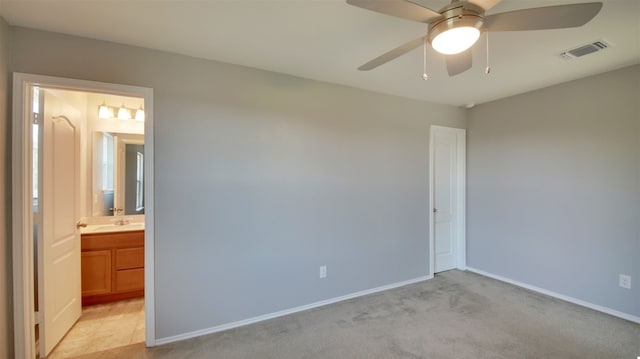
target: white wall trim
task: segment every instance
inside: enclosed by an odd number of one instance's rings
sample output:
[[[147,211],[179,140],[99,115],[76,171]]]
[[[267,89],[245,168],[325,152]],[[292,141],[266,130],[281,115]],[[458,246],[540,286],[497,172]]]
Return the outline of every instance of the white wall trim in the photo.
[[[617,317],[637,323],[640,323],[640,317],[625,313],[606,307],[598,305],[558,293],[531,285],[515,280],[471,267],[467,267],[468,271],[491,278],[507,283],[527,289],[540,293],[578,305],[601,312]]]
[[[432,125],[429,132],[429,181],[428,185],[429,201],[429,206],[428,210],[429,214],[429,263],[428,273],[431,277],[435,275],[435,249],[434,238],[435,234],[434,221],[434,215],[433,211],[434,205],[434,159],[435,155],[434,138],[434,126]]]
[[[435,153],[434,140],[434,135],[436,131],[449,131],[455,133],[457,138],[457,146],[456,150],[457,154],[456,161],[457,165],[456,170],[457,171],[456,188],[457,195],[456,200],[456,222],[457,268],[461,270],[466,270],[466,130],[464,129],[434,125],[431,124],[429,138],[429,257],[429,276],[435,275],[435,236],[434,215],[433,211],[434,205],[434,157]]]
[[[153,89],[149,88],[142,88],[144,91],[144,106],[145,114],[144,135],[145,157],[144,170],[147,177],[144,184],[145,208],[145,214],[144,259],[145,267],[144,276],[145,294],[144,298],[145,306],[145,340],[146,346],[151,347],[155,346],[155,320],[156,316],[155,301],[155,156],[154,133],[154,116]]]
[[[22,74],[13,74],[12,149],[12,234],[13,282],[14,330],[14,352],[15,358],[36,358],[34,326],[35,322],[35,314],[31,305],[24,305],[28,303],[34,303],[34,280],[33,241],[21,240],[25,237],[33,238],[33,225],[31,219],[32,205],[27,205],[32,197],[32,188],[23,181],[24,178],[30,178],[31,173],[30,138],[23,135],[29,131],[27,121],[23,120],[27,104],[22,100],[26,95],[28,88]]]
[[[161,345],[214,333],[252,324],[263,321],[287,315],[292,314],[327,305],[355,298],[400,287],[432,279],[433,275],[430,275],[378,287],[349,294],[297,307],[259,316],[234,322],[190,332],[165,338],[156,339],[156,344]]]
[[[103,93],[144,98],[144,106],[146,114],[145,127],[145,146],[149,146],[146,156],[145,167],[147,178],[145,193],[147,203],[145,217],[145,294],[146,341],[148,346],[155,345],[154,264],[154,211],[153,195],[154,191],[153,126],[153,89],[141,87],[21,73],[13,73],[12,150],[12,220],[14,329],[15,358],[35,358],[35,334],[34,330],[35,316],[33,308],[29,303],[34,303],[34,270],[33,225],[32,220],[33,204],[31,190],[28,179],[32,177],[30,122],[25,120],[30,104],[25,99],[29,98],[28,92],[32,85],[51,88]]]
[[[457,244],[458,248],[457,252],[458,256],[457,261],[457,268],[461,270],[466,270],[466,129],[456,129],[457,137],[457,172],[458,176],[457,187],[457,211],[456,215],[458,219],[456,224],[457,226]]]

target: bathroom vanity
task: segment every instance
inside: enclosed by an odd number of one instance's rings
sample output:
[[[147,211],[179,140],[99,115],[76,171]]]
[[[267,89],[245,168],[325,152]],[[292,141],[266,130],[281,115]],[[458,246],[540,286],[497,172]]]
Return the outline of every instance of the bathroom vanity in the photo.
[[[126,231],[83,233],[81,237],[81,254],[82,302],[83,306],[144,296],[144,230],[124,230]]]

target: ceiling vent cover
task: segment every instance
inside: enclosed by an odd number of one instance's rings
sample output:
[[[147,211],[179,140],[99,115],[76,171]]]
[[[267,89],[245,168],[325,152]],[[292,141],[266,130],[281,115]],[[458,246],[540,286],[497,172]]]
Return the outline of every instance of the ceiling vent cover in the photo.
[[[610,47],[610,45],[604,41],[600,40],[589,44],[585,45],[572,49],[560,53],[560,56],[565,59],[568,60],[584,56],[593,53],[606,49]]]

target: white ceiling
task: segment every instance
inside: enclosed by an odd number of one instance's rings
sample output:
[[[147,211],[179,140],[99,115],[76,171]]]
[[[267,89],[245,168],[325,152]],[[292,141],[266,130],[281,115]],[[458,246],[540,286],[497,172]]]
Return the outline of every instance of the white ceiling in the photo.
[[[491,75],[485,75],[485,45],[483,39],[473,48],[474,62],[472,69],[455,77],[448,77],[442,56],[430,49],[428,57],[429,81],[422,81],[422,48],[417,49],[391,62],[369,72],[357,71],[358,66],[391,49],[425,34],[426,25],[376,13],[347,5],[344,0],[182,0],[161,1],[145,0],[129,1],[109,0],[0,0],[0,13],[9,24],[75,35],[162,50],[320,80],[414,99],[460,106],[480,103],[635,64],[640,63],[640,0],[603,0],[604,8],[594,19],[583,27],[572,29],[519,32],[496,32],[490,34]],[[574,0],[503,0],[487,14],[525,8],[583,2]],[[569,61],[559,58],[558,53],[597,40],[604,40],[613,46],[607,50]],[[423,4],[437,10],[447,4],[447,0],[419,0]]]

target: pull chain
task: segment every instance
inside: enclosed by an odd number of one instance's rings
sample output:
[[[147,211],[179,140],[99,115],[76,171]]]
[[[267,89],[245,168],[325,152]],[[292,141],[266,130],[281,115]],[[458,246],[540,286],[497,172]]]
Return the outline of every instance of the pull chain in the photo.
[[[423,53],[423,73],[422,77],[424,81],[428,80],[427,69],[427,39],[425,36],[424,40]]]
[[[486,63],[485,74],[489,74],[491,72],[491,68],[489,62],[489,31],[485,32],[486,38]]]

